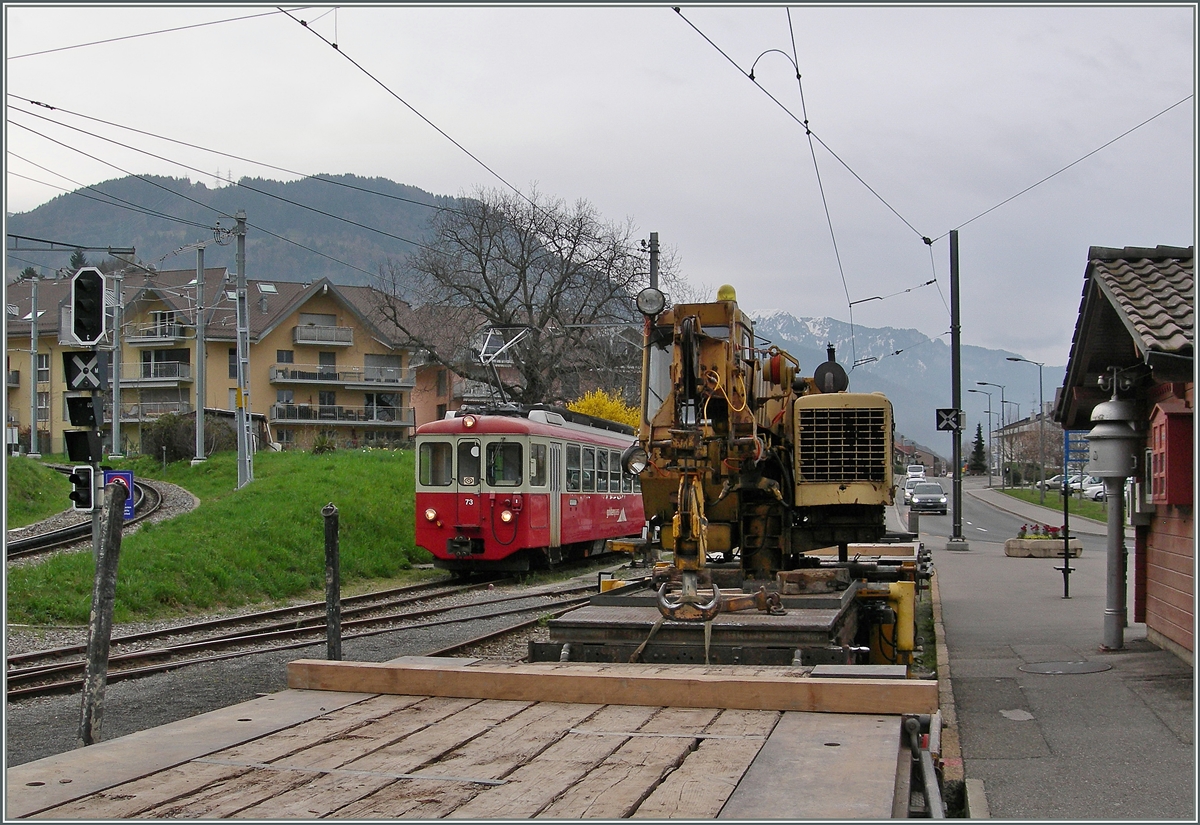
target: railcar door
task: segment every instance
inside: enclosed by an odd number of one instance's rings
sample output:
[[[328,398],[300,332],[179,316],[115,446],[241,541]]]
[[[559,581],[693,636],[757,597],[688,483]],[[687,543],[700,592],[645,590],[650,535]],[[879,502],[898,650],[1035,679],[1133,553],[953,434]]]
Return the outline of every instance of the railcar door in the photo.
[[[550,547],[557,548],[561,546],[561,528],[562,478],[562,443],[552,442],[550,446],[549,478],[550,490]]]
[[[457,480],[458,484],[457,520],[456,527],[480,526],[481,502],[480,504],[481,463],[480,442],[475,439],[461,439],[458,444],[457,466],[458,470]]]

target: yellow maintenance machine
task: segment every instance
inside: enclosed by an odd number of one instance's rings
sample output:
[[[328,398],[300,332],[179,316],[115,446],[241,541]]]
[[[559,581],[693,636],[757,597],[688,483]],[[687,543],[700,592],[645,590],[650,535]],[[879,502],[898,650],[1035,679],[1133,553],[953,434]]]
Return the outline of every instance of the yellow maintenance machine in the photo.
[[[882,393],[848,393],[848,377],[829,347],[828,359],[805,378],[792,355],[755,338],[752,320],[739,309],[732,286],[722,286],[714,302],[667,306],[663,293],[651,288],[638,295],[638,307],[646,318],[643,363],[642,419],[638,441],[622,456],[627,469],[640,475],[652,550],[669,552],[674,560],[656,575],[658,611],[667,619],[711,621],[717,614],[755,608],[769,615],[784,615],[788,594],[852,595],[853,608],[837,635],[843,655],[829,661],[909,664],[912,655],[915,592],[929,571],[928,559],[909,536],[887,536],[884,509],[894,501],[892,405]]]

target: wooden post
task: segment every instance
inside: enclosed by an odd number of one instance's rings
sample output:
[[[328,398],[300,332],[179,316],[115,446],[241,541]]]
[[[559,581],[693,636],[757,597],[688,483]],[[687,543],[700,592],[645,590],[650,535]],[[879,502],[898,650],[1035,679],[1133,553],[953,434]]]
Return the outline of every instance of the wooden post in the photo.
[[[341,645],[340,604],[340,558],[338,533],[339,527],[339,516],[337,507],[331,502],[321,510],[325,520],[325,560],[327,635],[327,659],[339,662],[342,658]]]
[[[124,504],[128,490],[123,484],[111,483],[104,487],[102,540],[97,561],[88,631],[87,656],[82,694],[81,717],[78,739],[81,746],[88,746],[99,740],[103,715],[103,706],[107,675],[117,572],[124,519]]]

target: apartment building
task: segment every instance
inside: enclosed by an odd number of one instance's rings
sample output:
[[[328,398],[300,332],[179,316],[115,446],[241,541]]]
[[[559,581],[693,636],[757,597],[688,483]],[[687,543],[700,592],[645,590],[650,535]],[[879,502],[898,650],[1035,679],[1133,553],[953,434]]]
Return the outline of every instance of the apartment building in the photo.
[[[408,350],[398,347],[377,310],[381,295],[369,287],[339,286],[326,279],[305,283],[248,279],[247,294],[249,340],[247,394],[257,449],[307,448],[322,435],[343,447],[394,446],[408,442],[415,424],[411,401],[414,379]],[[125,273],[117,301],[113,277],[107,283],[112,294],[108,337],[101,349],[109,358],[104,433],[107,452],[140,453],[144,427],[165,414],[232,416],[237,406],[237,364],[236,279],[224,268],[206,268],[198,289],[196,270]],[[26,279],[7,286],[6,417],[9,444],[28,452],[31,419],[36,413],[37,453],[65,453],[63,431],[70,428],[66,398],[87,393],[68,390],[62,353],[82,350],[67,335],[70,322],[70,280],[37,281],[37,318],[32,318],[34,283]],[[112,445],[114,412],[119,412],[119,445]],[[113,339],[118,340],[119,370],[113,370]],[[119,390],[112,392],[114,373],[119,375]],[[120,317],[120,333],[112,332]]]

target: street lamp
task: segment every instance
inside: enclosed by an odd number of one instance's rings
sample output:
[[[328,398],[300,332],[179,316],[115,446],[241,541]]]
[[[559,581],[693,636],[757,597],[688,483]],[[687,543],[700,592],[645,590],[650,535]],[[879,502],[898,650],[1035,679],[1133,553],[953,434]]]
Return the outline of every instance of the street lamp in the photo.
[[[1000,425],[999,461],[1001,473],[1001,489],[1005,489],[1004,456],[1004,434],[1003,430],[1005,425],[1004,418],[1004,397],[1005,385],[996,384],[991,382],[977,381],[978,385],[994,386],[1000,388],[1001,400],[1001,409],[999,414],[1001,426]]]
[[[1039,498],[1040,504],[1045,505],[1045,448],[1044,425],[1044,397],[1042,377],[1044,362],[1035,362],[1019,357],[1007,357],[1007,361],[1029,363],[1037,366],[1039,373],[1039,463],[1040,467],[1039,480],[1040,493]]]
[[[989,420],[987,464],[988,464],[988,487],[992,488],[992,441],[991,437],[992,431],[992,418],[993,412],[991,406],[991,399],[992,393],[976,389],[969,388],[966,392],[985,394],[988,398],[988,406],[986,412]]]

